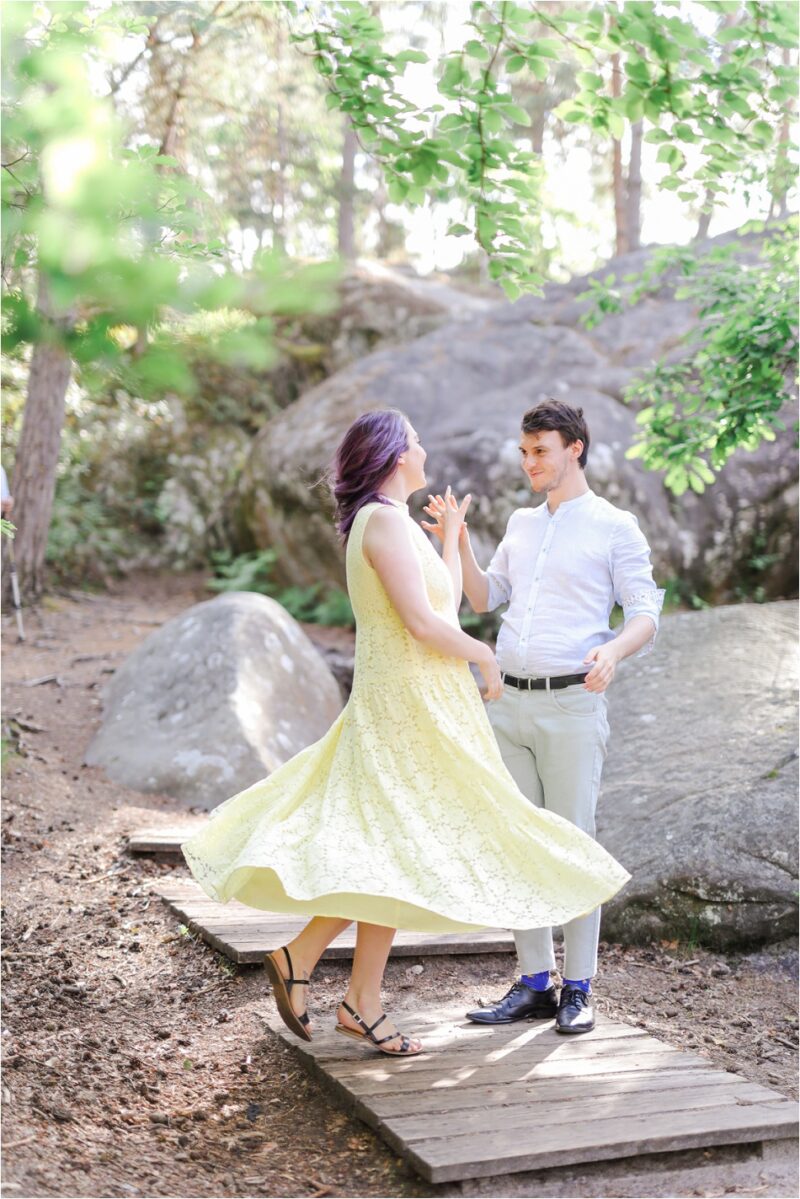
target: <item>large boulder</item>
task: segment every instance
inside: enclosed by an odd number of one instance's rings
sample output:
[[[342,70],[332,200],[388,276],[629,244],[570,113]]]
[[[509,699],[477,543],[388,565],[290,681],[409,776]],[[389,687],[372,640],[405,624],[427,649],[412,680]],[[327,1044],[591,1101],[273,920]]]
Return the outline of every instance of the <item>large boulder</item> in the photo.
[[[632,881],[604,910],[604,936],[622,941],[695,940],[721,948],[755,945],[793,935],[797,926],[797,603],[789,602],[760,605],[747,604],[665,616],[654,653],[626,661],[609,693],[611,743],[598,810],[598,839],[632,872]]]
[[[124,662],[106,691],[103,722],[87,750],[86,763],[102,766],[114,780],[140,791],[167,794],[208,809],[264,777],[326,732],[343,707],[339,687],[324,661],[292,617],[277,602],[253,593],[230,593],[192,607],[150,635]]]
[[[428,452],[428,483],[438,489],[448,483],[475,496],[470,519],[480,557],[485,560],[502,534],[511,510],[532,500],[518,464],[519,421],[524,410],[548,395],[567,400],[585,409],[593,438],[588,474],[591,486],[615,504],[636,512],[651,543],[658,578],[673,581],[687,597],[694,593],[720,601],[746,596],[785,597],[796,589],[796,454],[791,431],[751,453],[738,451],[706,494],[675,497],[664,488],[661,477],[624,457],[635,435],[635,412],[621,400],[625,387],[645,364],[672,354],[696,319],[688,302],[676,300],[670,283],[622,314],[607,319],[589,333],[580,323],[586,278],[548,287],[544,297],[497,304],[476,317],[447,325],[404,346],[376,352],[336,374],[269,421],[255,440],[229,510],[229,525],[241,548],[270,545],[280,552],[275,574],[285,583],[343,582],[342,557],[333,531],[327,489],[317,485],[344,430],[362,411],[396,405],[410,415]],[[643,269],[649,252],[640,250],[608,265],[618,276]]]
[[[372,352],[406,343],[422,336],[447,323],[469,319],[490,307],[498,297],[493,294],[478,294],[376,262],[365,262],[350,269],[337,286],[337,304],[328,315],[303,317],[301,324],[307,344],[318,346],[320,366],[326,375],[330,375]]]
[[[156,561],[161,565],[173,570],[206,567],[209,550],[214,544],[214,530],[222,518],[224,498],[241,469],[250,445],[250,436],[237,425],[202,427],[202,436],[196,436],[180,445],[177,437],[168,457],[168,476],[159,495],[156,506],[163,529]]]

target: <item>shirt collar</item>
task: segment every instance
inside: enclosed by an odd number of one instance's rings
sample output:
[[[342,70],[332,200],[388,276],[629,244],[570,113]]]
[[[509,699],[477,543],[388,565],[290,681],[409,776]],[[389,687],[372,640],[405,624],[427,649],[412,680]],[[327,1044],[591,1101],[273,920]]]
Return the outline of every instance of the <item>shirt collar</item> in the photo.
[[[591,489],[574,498],[560,503],[555,513],[551,513],[546,499],[544,505],[547,514],[550,519],[558,518],[561,513],[583,505],[591,499],[595,498],[595,493]]]

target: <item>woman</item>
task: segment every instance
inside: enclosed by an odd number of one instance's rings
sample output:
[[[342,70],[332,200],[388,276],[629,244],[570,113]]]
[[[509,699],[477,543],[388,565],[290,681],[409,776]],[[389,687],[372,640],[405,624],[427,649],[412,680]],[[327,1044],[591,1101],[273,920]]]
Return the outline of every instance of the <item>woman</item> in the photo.
[[[380,984],[396,928],[439,934],[488,926],[523,927],[560,924],[588,912],[615,893],[630,877],[597,843],[567,822],[526,802],[504,765],[467,663],[478,664],[489,701],[501,695],[500,671],[489,647],[460,630],[456,613],[462,592],[458,539],[468,500],[460,508],[447,496],[441,558],[407,511],[408,496],[425,486],[425,452],[414,429],[400,412],[366,412],[347,432],[336,454],[334,485],[338,528],[346,544],[347,582],[357,624],[354,680],[351,698],[329,732],[267,778],[219,806],[207,827],[182,847],[191,870],[208,894],[224,901],[234,897],[255,908],[307,914],[314,918],[289,945],[268,955],[266,964],[282,1019],[300,1038],[312,1039],[306,1001],[309,978],[324,949],[353,919],[359,923],[350,984],[338,1012],[337,1032],[370,1042],[383,1053],[409,1056],[422,1052],[420,1042],[398,1031],[381,1009]]]

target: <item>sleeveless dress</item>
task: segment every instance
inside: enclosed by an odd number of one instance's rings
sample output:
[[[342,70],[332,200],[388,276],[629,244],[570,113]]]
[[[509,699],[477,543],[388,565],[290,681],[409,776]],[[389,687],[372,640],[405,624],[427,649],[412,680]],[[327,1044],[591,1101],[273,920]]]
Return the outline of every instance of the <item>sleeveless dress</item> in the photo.
[[[424,933],[445,933],[486,927],[529,928],[561,924],[592,910],[619,890],[630,876],[602,847],[568,821],[531,805],[518,789],[503,762],[468,663],[439,653],[415,640],[403,625],[379,578],[362,554],[362,540],[369,515],[381,504],[371,503],[358,510],[345,552],[348,588],[357,624],[354,679],[350,700],[327,733],[263,780],[219,805],[205,828],[181,846],[192,873],[209,896],[224,902],[234,898],[254,908],[313,916],[332,916]],[[432,608],[442,618],[458,628],[451,575],[424,532],[405,512]]]

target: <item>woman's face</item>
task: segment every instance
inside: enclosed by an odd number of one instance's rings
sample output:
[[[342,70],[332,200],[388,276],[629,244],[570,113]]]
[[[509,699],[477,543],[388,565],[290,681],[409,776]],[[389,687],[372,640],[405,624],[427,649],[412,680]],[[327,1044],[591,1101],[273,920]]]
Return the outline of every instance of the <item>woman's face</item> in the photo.
[[[426,485],[426,477],[424,467],[427,455],[420,442],[418,435],[411,424],[407,422],[408,448],[401,456],[403,460],[398,466],[404,473],[404,481],[411,491],[419,490]]]

